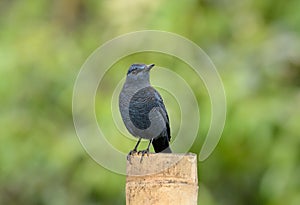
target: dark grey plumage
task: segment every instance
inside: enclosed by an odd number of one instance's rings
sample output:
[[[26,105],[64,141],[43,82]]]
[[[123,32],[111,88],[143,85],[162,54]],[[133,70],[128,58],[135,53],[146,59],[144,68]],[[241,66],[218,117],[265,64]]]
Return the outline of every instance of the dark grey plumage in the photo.
[[[126,81],[120,94],[119,99],[119,107],[125,126],[132,135],[139,138],[139,140],[133,152],[135,152],[139,143],[141,138],[148,139],[150,140],[148,147],[145,151],[149,152],[150,143],[152,142],[155,152],[171,152],[169,147],[170,135],[170,131],[169,120],[167,112],[160,94],[150,85],[149,76],[149,71],[155,65],[153,64],[148,66],[144,64],[133,64],[128,71]]]

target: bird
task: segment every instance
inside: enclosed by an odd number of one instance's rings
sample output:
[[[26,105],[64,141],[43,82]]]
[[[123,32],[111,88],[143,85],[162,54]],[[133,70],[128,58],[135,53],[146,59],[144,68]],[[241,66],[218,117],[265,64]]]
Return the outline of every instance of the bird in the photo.
[[[156,64],[152,64],[148,65],[140,63],[135,63],[129,67],[124,85],[119,95],[119,108],[123,122],[129,133],[138,139],[137,143],[134,148],[134,149],[129,152],[128,157],[136,153],[142,153],[142,158],[145,154],[149,154],[150,145],[152,143],[155,153],[172,153],[169,143],[171,138],[170,129],[170,124],[168,114],[162,98],[158,91],[151,86],[150,81],[150,71]],[[142,139],[150,140],[146,150],[143,150],[138,152],[137,149]]]

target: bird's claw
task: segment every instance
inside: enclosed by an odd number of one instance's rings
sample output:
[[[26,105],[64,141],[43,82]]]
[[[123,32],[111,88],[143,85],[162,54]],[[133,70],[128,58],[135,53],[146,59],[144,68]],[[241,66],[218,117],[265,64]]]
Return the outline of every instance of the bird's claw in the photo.
[[[127,162],[128,160],[131,165],[131,156],[132,156],[137,153],[138,153],[137,150],[132,150],[128,153],[127,158]]]
[[[142,163],[143,157],[147,154],[148,157],[149,155],[149,150],[147,149],[145,150],[140,151],[139,150],[138,155],[142,154],[140,161],[140,163]]]
[[[147,156],[149,156],[149,152],[150,153],[148,149],[139,151],[136,150],[132,150],[128,153],[127,158],[127,162],[128,160],[130,164],[132,164],[131,161],[131,156],[135,155],[135,154],[139,155],[141,154],[140,164],[141,163],[142,163],[143,158],[147,153]]]

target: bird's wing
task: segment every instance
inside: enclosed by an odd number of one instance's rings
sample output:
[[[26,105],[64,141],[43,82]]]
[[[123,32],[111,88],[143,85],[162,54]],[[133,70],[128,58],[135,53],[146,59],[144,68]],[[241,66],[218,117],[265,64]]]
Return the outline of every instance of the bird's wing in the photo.
[[[158,92],[153,88],[152,88],[158,105],[160,108],[159,110],[163,117],[166,123],[166,126],[168,138],[169,142],[171,137],[170,132],[170,126],[168,114],[166,109],[162,98]]]
[[[152,109],[159,106],[158,105],[158,104],[154,97],[154,93],[152,89],[150,87],[146,87],[142,89],[141,89],[134,94],[130,100],[129,107],[129,116],[131,121],[134,125],[136,128],[144,130],[150,127],[151,123],[150,119],[149,118],[149,114]]]
[[[156,110],[158,110],[162,116],[166,124],[166,129],[169,140],[170,140],[170,133],[169,118],[161,96],[160,95],[154,88],[149,86],[142,89],[135,93],[131,99],[129,105],[129,113],[130,119],[135,126],[140,129],[147,129],[151,124],[149,117],[149,112],[154,108],[160,108]]]

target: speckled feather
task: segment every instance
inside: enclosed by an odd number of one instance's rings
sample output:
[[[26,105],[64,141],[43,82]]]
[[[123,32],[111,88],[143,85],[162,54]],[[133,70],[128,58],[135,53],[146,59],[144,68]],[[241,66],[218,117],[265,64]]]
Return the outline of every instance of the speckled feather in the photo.
[[[151,124],[149,117],[149,113],[154,107],[158,107],[161,113],[164,118],[166,125],[166,130],[162,131],[167,134],[168,140],[170,140],[170,133],[169,120],[167,112],[163,102],[163,100],[160,95],[153,87],[149,86],[144,88],[140,90],[136,93],[135,94],[130,101],[129,106],[129,115],[130,119],[135,126],[140,129],[147,129]]]

